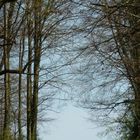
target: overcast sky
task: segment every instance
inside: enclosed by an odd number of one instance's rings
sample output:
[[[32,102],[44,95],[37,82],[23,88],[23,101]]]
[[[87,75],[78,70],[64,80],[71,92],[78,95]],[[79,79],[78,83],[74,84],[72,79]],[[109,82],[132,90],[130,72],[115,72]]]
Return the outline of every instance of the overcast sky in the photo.
[[[61,113],[56,114],[56,113],[52,115],[55,119],[56,118],[58,119],[48,124],[46,124],[44,123],[41,129],[41,134],[39,134],[41,139],[42,140],[107,140],[107,138],[103,137],[101,137],[97,136],[97,134],[100,130],[101,132],[101,128],[97,128],[94,124],[88,121],[87,120],[88,114],[83,110],[75,107],[70,104],[71,105],[66,106]]]

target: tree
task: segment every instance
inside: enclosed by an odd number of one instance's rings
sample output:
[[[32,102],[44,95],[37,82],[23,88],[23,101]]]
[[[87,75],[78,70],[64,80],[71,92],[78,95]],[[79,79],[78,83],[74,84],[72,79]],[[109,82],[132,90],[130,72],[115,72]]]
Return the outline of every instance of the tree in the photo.
[[[118,1],[120,2],[103,0],[101,1],[92,1],[90,0],[85,2],[81,0],[72,2],[83,7],[79,16],[83,20],[77,30],[79,32],[88,40],[86,45],[79,49],[82,53],[80,60],[81,62],[78,72],[82,73],[82,83],[84,88],[83,93],[86,92],[80,99],[83,107],[91,110],[95,110],[99,112],[98,119],[110,122],[109,125],[111,125],[117,129],[118,128],[118,124],[126,127],[130,130],[126,132],[135,132],[135,135],[131,134],[126,138],[131,139],[139,139],[139,102],[139,82],[140,72],[139,63],[140,59],[139,42],[139,24],[140,12],[139,1]],[[131,127],[128,127],[127,120],[131,121]],[[127,116],[128,113],[132,117]],[[124,133],[121,129],[120,132]],[[133,138],[130,136],[134,136]]]
[[[66,43],[65,39],[72,34],[66,29],[71,26],[67,22],[72,20],[72,13],[68,12],[73,9],[72,4],[70,7],[71,2],[63,0],[63,1],[52,0],[44,1],[42,0],[33,2],[28,0],[26,1],[19,1],[15,2],[7,1],[1,1],[0,7],[3,11],[1,14],[1,22],[4,22],[4,28],[2,25],[1,28],[0,39],[2,40],[0,46],[1,46],[0,50],[1,54],[0,61],[0,74],[2,81],[4,94],[1,97],[2,100],[1,103],[4,108],[5,113],[3,113],[3,107],[1,110],[1,117],[4,124],[2,124],[3,130],[1,135],[1,139],[5,140],[5,139],[9,140],[16,139],[21,140],[26,138],[26,136],[28,140],[36,140],[38,136],[38,124],[40,108],[39,108],[46,100],[50,102],[53,98],[54,94],[50,93],[51,89],[53,91],[55,86],[57,89],[60,81],[61,86],[63,83],[59,78],[63,76],[62,72],[61,74],[62,67],[66,65],[64,61],[60,60],[59,64],[56,59],[63,57],[58,53],[58,49],[63,50],[64,46]],[[43,89],[45,86],[49,87],[48,92],[45,96],[43,93]],[[26,129],[28,133],[25,133],[24,129]],[[65,22],[68,25],[63,26]],[[49,107],[49,102],[46,106]],[[5,99],[2,99],[4,95]],[[3,115],[5,119],[3,121]]]

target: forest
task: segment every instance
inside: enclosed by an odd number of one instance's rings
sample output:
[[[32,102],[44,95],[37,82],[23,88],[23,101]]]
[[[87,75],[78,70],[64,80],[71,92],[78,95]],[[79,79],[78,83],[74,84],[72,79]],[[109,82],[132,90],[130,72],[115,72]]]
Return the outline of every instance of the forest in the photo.
[[[91,121],[96,121],[105,126],[107,132],[117,136],[115,140],[140,140],[140,0],[0,0],[0,140],[39,140],[39,124],[44,121],[51,121],[51,118],[45,117],[49,112],[56,99],[61,101],[69,99],[76,103],[78,107],[83,108],[89,112]]]

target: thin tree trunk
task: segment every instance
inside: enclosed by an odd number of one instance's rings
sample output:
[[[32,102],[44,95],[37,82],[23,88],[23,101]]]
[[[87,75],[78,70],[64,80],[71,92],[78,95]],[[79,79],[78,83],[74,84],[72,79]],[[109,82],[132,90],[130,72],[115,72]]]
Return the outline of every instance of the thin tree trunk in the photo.
[[[31,111],[32,95],[32,74],[31,76],[32,70],[32,63],[31,65],[32,61],[31,63],[32,57],[32,51],[31,40],[32,42],[31,37],[31,25],[30,21],[27,21],[28,23],[27,22],[28,26],[28,62],[30,62],[28,66],[27,79],[27,140],[31,140],[31,120],[32,120],[31,115]]]
[[[4,119],[3,137],[4,140],[10,140],[10,75],[9,73],[5,73],[4,76],[5,93],[5,98],[4,96],[5,101],[4,108],[5,108]],[[8,44],[9,43],[8,40],[9,40],[8,37],[8,33],[9,33],[7,25],[8,25],[7,20],[7,15],[6,10],[7,12],[6,5],[4,5],[4,38],[5,36],[4,40],[4,44]],[[4,68],[5,70],[9,69],[9,59],[8,46],[6,45],[4,45]]]
[[[39,79],[39,68],[40,64],[41,50],[41,30],[40,32],[41,24],[41,15],[40,17],[41,11],[41,5],[42,1],[40,0],[36,0],[34,4],[34,15],[35,25],[34,42],[34,77],[33,90],[33,94],[32,111],[32,130],[31,128],[32,132],[32,140],[37,140],[37,125],[38,103],[38,93],[39,87],[38,89]]]
[[[22,120],[21,122],[22,118],[22,112],[21,114],[22,110],[22,95],[21,97],[22,90],[22,70],[23,64],[24,50],[25,46],[24,48],[24,38],[25,37],[21,38],[20,44],[19,57],[19,72],[20,70],[19,77],[19,81],[18,85],[19,83],[18,88],[19,88],[18,92],[19,90],[18,97],[18,139],[21,140],[23,139],[22,128]]]

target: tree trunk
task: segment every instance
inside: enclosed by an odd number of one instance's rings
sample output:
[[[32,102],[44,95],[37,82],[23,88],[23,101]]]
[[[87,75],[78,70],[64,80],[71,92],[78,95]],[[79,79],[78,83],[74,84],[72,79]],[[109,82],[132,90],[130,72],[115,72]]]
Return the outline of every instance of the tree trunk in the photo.
[[[4,79],[5,93],[4,100],[5,98],[4,104],[5,102],[4,107],[5,112],[4,115],[4,122],[3,135],[3,139],[6,140],[10,140],[10,75],[9,73],[5,73],[4,75]],[[6,5],[4,5],[4,38],[5,36],[4,40],[4,44],[8,44],[9,42],[8,34],[9,34],[8,26],[7,11]],[[9,64],[10,66],[9,60],[8,45],[4,45],[4,70],[10,69],[9,68]]]
[[[35,28],[34,31],[35,29],[34,38],[34,77],[33,90],[33,94],[32,111],[32,130],[31,128],[32,134],[32,140],[37,140],[37,125],[38,103],[38,93],[39,87],[38,89],[39,81],[39,68],[40,64],[41,50],[41,29],[40,31],[41,25],[41,0],[35,0],[34,7],[35,8],[34,11]]]
[[[21,122],[22,118],[22,112],[21,114],[22,110],[22,95],[21,97],[22,89],[22,70],[23,64],[24,50],[25,46],[24,48],[24,37],[22,37],[20,41],[20,45],[19,56],[19,76],[18,89],[19,87],[18,92],[18,138],[19,140],[23,140],[22,127],[22,120]]]
[[[28,24],[28,61],[29,63],[27,73],[27,140],[31,140],[31,121],[32,119],[31,112],[32,96],[32,73],[31,75],[32,71],[32,61],[31,63],[32,59],[32,50],[31,41],[32,43],[31,34],[31,24],[29,18],[31,17],[28,17],[27,26]]]

